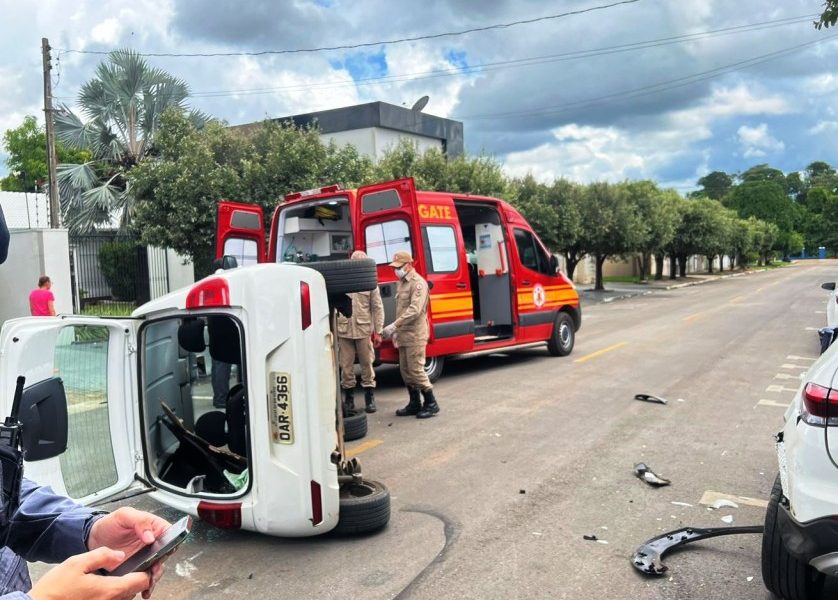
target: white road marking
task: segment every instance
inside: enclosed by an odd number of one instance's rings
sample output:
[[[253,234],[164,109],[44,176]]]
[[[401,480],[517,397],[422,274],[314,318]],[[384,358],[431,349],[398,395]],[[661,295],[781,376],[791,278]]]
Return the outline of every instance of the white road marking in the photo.
[[[788,369],[807,369],[810,367],[791,364],[786,363],[781,365],[781,368]]]
[[[704,492],[699,502],[699,504],[710,506],[719,499],[725,499],[733,501],[740,505],[746,505],[761,508],[766,508],[769,503],[765,500],[728,494],[708,490]]]
[[[794,392],[798,391],[794,388],[788,388],[781,385],[769,385],[765,391],[768,392],[779,392],[777,393],[786,392]]]
[[[774,376],[775,379],[782,379],[786,380],[791,379],[797,379],[798,377],[794,375],[785,373],[779,373]]]
[[[768,406],[773,407],[788,408],[790,403],[785,403],[777,402],[772,400],[764,399],[760,399],[756,406]]]
[[[786,359],[791,360],[803,360],[814,361],[818,359],[816,358],[804,356],[792,355],[788,355],[787,354]]]
[[[819,329],[820,328],[810,327],[806,327],[805,330],[808,331],[818,331]]]

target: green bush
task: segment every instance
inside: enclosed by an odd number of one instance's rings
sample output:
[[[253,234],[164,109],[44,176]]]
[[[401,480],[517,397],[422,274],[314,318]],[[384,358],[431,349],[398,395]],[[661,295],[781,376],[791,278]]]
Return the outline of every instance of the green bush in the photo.
[[[114,299],[125,301],[136,301],[136,282],[138,274],[137,255],[137,244],[132,242],[112,241],[102,245],[99,251],[99,261],[103,274],[109,285]]]

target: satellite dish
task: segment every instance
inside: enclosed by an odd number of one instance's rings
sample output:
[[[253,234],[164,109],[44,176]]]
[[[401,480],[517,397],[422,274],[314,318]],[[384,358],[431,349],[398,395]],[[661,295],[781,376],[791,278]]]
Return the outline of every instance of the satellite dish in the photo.
[[[419,112],[427,105],[429,100],[429,96],[425,95],[416,101],[412,107],[411,110]]]

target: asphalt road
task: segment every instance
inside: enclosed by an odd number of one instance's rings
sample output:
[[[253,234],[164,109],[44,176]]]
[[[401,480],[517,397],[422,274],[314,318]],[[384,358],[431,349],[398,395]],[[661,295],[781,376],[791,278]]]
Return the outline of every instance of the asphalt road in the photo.
[[[358,539],[320,538],[289,541],[241,532],[223,532],[199,523],[189,543],[174,557],[154,597],[162,599],[227,597],[296,598],[702,598],[766,599],[760,573],[760,536],[725,537],[694,544],[668,557],[669,576],[654,580],[635,573],[628,556],[647,538],[681,526],[724,526],[721,517],[731,515],[737,525],[762,524],[765,501],[777,471],[772,436],[781,427],[783,407],[791,400],[799,375],[819,353],[815,328],[825,325],[825,293],[818,284],[837,278],[838,262],[809,263],[611,303],[584,307],[583,325],[570,358],[552,358],[543,349],[450,362],[435,389],[443,412],[427,422],[393,415],[407,399],[393,368],[379,369],[378,413],[370,417],[368,437],[354,444],[367,476],[387,483],[393,495],[391,525],[379,534]],[[707,491],[755,499],[739,508],[711,511],[699,503]],[[673,482],[670,487],[651,488],[633,476],[633,464],[642,461]],[[634,393],[653,393],[669,399],[667,406],[633,401]],[[146,498],[132,504],[174,516]],[[606,543],[583,540],[590,533]]]

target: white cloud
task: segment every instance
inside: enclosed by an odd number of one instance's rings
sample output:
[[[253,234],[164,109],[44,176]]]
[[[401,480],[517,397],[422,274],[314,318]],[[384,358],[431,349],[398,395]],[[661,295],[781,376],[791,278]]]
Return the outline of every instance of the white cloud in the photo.
[[[104,20],[93,27],[91,31],[91,38],[93,42],[110,45],[115,45],[118,41],[121,29],[120,22],[115,18],[111,17]]]
[[[838,121],[819,121],[816,125],[812,127],[807,130],[809,134],[816,135],[826,133],[838,132]]]
[[[744,125],[739,127],[737,131],[739,142],[743,149],[743,156],[746,158],[752,158],[763,157],[770,153],[782,152],[786,145],[769,134],[767,124],[761,123],[755,127],[751,127]]]

